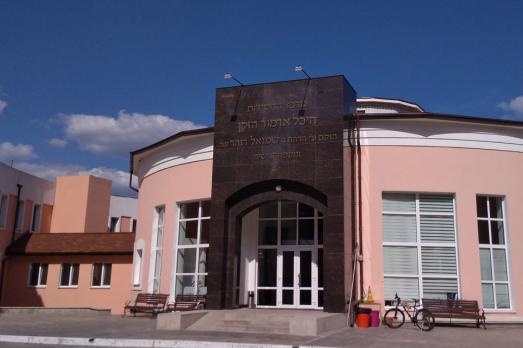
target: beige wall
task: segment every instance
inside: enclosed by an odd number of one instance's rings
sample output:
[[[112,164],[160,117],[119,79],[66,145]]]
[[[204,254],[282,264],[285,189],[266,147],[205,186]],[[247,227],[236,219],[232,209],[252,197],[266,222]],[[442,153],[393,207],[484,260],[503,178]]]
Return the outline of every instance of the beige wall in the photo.
[[[1,301],[1,306],[70,307],[86,307],[100,309],[111,309],[111,314],[122,314],[125,302],[132,299],[136,295],[131,295],[131,280],[132,256],[98,256],[93,255],[89,256],[14,256],[7,259],[4,277],[4,288]],[[91,288],[92,266],[95,263],[112,263],[111,288]],[[59,288],[61,263],[80,263],[78,288]],[[47,285],[42,288],[28,287],[29,265],[34,262],[49,263]]]
[[[381,213],[383,191],[450,193],[455,193],[460,286],[461,284],[461,298],[482,301],[479,248],[476,214],[476,194],[505,195],[509,265],[511,276],[511,284],[513,311],[490,315],[513,317],[523,317],[523,274],[517,271],[523,260],[523,215],[520,211],[523,206],[523,154],[515,152],[456,148],[380,146],[368,146],[362,148],[362,164],[364,283],[364,288],[372,286],[374,297],[379,302],[383,302],[383,261]],[[350,160],[346,154],[346,161]]]
[[[131,232],[131,218],[126,216],[122,216],[120,219],[120,232]]]
[[[106,232],[109,208],[111,188],[111,181],[96,177],[90,176],[63,176],[57,177],[56,184],[55,200],[52,214],[52,218],[50,232],[57,233]]]

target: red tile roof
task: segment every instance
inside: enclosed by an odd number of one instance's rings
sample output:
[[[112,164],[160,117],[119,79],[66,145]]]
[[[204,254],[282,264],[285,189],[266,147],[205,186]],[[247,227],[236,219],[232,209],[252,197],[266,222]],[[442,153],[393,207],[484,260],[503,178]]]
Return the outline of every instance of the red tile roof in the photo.
[[[135,234],[133,233],[38,233],[32,234],[28,233],[17,240],[7,248],[6,255],[56,254],[132,254]]]

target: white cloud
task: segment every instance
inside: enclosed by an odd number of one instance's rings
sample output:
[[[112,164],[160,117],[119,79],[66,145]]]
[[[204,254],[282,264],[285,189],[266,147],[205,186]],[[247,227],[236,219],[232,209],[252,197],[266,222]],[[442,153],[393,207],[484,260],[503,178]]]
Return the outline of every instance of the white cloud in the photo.
[[[7,106],[7,102],[2,100],[0,100],[0,114],[2,114],[2,113],[5,109]]]
[[[506,111],[515,113],[516,114],[523,115],[523,95],[515,98],[508,102],[504,101],[498,104],[497,106],[502,109]]]
[[[23,171],[48,180],[55,181],[57,176],[70,175],[91,175],[101,177],[112,181],[112,187],[113,193],[128,195],[135,195],[134,192],[129,189],[129,174],[128,172],[112,168],[101,167],[89,168],[79,165],[55,164],[41,164],[22,162],[14,165],[16,168]],[[133,186],[137,188],[137,178],[133,176]]]
[[[65,134],[67,138],[76,141],[82,149],[88,150],[98,154],[105,154],[128,155],[130,151],[135,150],[160,140],[180,131],[203,127],[202,126],[186,120],[176,120],[164,115],[148,115],[137,113],[129,113],[124,110],[119,112],[116,118],[103,115],[72,114],[64,116],[63,120],[65,124]]]
[[[9,142],[0,143],[0,160],[8,162],[12,161],[21,161],[33,159],[38,157],[34,151],[32,145],[24,144],[13,144]]]
[[[67,142],[66,140],[57,138],[53,138],[49,140],[48,139],[48,144],[54,147],[60,148],[64,148],[66,146]]]

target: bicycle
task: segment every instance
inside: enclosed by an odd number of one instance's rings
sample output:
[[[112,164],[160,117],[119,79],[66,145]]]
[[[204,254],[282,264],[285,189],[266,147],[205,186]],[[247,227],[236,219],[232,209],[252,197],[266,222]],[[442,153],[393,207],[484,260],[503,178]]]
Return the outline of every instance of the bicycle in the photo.
[[[388,327],[393,329],[400,328],[405,322],[405,314],[406,312],[412,323],[423,331],[429,331],[433,329],[435,325],[435,320],[433,315],[428,309],[418,309],[419,303],[419,299],[411,299],[415,302],[413,307],[408,303],[400,300],[396,292],[395,299],[396,303],[395,307],[388,310],[385,313],[383,321]],[[413,315],[409,314],[413,312]]]

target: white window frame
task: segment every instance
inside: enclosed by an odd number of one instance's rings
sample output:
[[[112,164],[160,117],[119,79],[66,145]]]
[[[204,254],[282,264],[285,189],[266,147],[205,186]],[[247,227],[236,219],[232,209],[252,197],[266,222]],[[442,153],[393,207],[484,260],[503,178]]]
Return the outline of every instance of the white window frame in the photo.
[[[490,269],[492,276],[492,280],[485,280],[481,279],[481,285],[486,284],[492,285],[494,302],[494,308],[484,308],[485,312],[513,312],[513,299],[511,287],[511,274],[509,258],[510,256],[508,245],[509,243],[507,229],[508,229],[506,221],[506,205],[504,196],[496,195],[491,195],[477,194],[476,201],[479,197],[483,197],[487,198],[487,218],[477,216],[477,221],[488,221],[489,240],[490,244],[483,244],[479,243],[479,249],[485,249],[489,250],[490,256]],[[495,276],[493,254],[493,250],[505,250],[505,258],[507,274],[507,281],[501,281],[495,280]],[[508,286],[509,308],[497,308],[496,284],[503,284]],[[492,244],[492,240],[491,221],[501,221],[503,224],[504,244]],[[502,218],[490,218],[490,198],[501,198]]]
[[[206,264],[206,272],[198,272],[198,267],[200,259],[200,249],[207,249],[206,259],[208,256],[209,248],[209,243],[201,243],[201,237],[202,221],[211,219],[211,216],[202,216],[202,203],[205,202],[210,201],[210,198],[196,200],[177,202],[177,219],[174,242],[174,252],[172,272],[171,297],[173,302],[175,301],[176,291],[176,282],[177,276],[193,276],[194,282],[194,294],[198,294],[198,280],[200,276],[209,276],[207,271],[208,267]],[[194,273],[177,272],[178,251],[180,249],[196,249],[195,268]],[[197,243],[189,245],[179,245],[180,223],[188,221],[197,221]],[[195,203],[198,202],[198,216],[195,218],[181,218],[181,206],[185,204]],[[207,258],[206,262],[208,262]]]
[[[40,204],[34,204],[33,209],[32,217],[31,222],[31,227],[30,231],[34,233],[35,232],[39,232],[41,223],[42,209],[42,205]],[[39,213],[37,219],[36,221],[35,218],[36,209],[39,208]]]
[[[49,270],[49,265],[46,263],[33,263],[29,264],[29,271],[27,281],[27,287],[34,288],[46,288],[47,286],[47,281]],[[33,268],[37,264],[39,269],[38,274],[37,284],[32,286],[31,281],[31,275]],[[45,265],[47,269],[47,272],[46,283],[42,285],[42,281],[43,265]]]
[[[78,284],[72,284],[73,275],[75,267],[73,266],[77,265],[78,273],[78,282],[79,284],[80,277],[80,264],[76,263],[62,263],[60,269],[59,286],[57,287],[62,288],[78,288]],[[65,265],[70,265],[71,270],[69,274],[68,285],[62,285],[62,279]]]
[[[166,209],[166,205],[159,205],[154,208],[153,215],[154,219],[151,243],[150,264],[149,273],[149,277],[148,292],[153,293],[156,291],[160,293],[161,283],[161,272],[163,253],[163,246],[165,238],[165,227]],[[161,226],[159,223],[159,209],[163,210],[163,217]],[[162,235],[161,245],[157,245],[158,237],[158,233],[161,229]],[[155,280],[157,280],[158,285],[158,289],[154,289]],[[158,274],[156,274],[156,266],[158,262]]]
[[[104,281],[106,276],[107,268],[109,265],[111,268],[111,278],[112,276],[112,263],[93,263],[92,265],[91,278],[91,288],[103,288],[107,289],[111,287],[111,279],[109,279],[109,285],[104,285]],[[95,265],[101,265],[101,270],[100,285],[95,285],[93,284],[94,280],[94,275]]]
[[[5,229],[7,225],[8,216],[9,212],[9,196],[6,194],[0,194],[0,229]],[[3,218],[2,220],[2,216],[1,212],[4,208],[5,209]],[[5,200],[4,204],[2,204],[4,197],[5,199]]]
[[[324,225],[324,216],[315,208],[310,206],[314,211],[313,216],[299,217],[299,205],[304,203],[296,201],[287,201],[296,205],[296,217],[282,217],[282,203],[285,199],[281,199],[277,200],[277,217],[262,218],[258,217],[257,222],[264,221],[273,221],[277,222],[277,239],[276,244],[258,244],[259,240],[259,235],[256,236],[257,246],[257,250],[268,250],[272,249],[276,250],[277,257],[276,261],[277,267],[276,282],[275,286],[259,286],[256,278],[255,292],[255,303],[258,303],[258,290],[276,290],[276,306],[262,305],[257,305],[258,308],[316,309],[322,309],[319,303],[319,292],[323,291],[323,301],[325,297],[324,286],[320,286],[319,281],[319,276],[318,257],[319,251],[324,252],[324,245],[319,243],[319,227],[320,219]],[[294,279],[293,286],[283,286],[283,252],[294,252],[294,278],[299,273],[300,251],[311,251],[311,287],[303,287]],[[313,244],[299,244],[299,221],[310,220],[314,222]],[[281,244],[282,232],[282,221],[296,221],[296,244]],[[311,305],[300,305],[300,290],[311,290]],[[293,305],[283,304],[282,294],[284,290],[292,290],[294,293]],[[258,276],[259,261],[257,256],[255,262],[256,276]],[[322,238],[324,238],[325,228],[323,224],[323,234]]]
[[[383,215],[389,215],[416,216],[416,242],[385,242],[382,234],[382,242],[383,247],[391,246],[392,247],[411,247],[417,249],[417,275],[397,273],[387,273],[383,272],[383,279],[387,278],[410,278],[418,280],[418,294],[420,302],[423,297],[423,278],[430,279],[457,279],[457,298],[461,297],[461,293],[458,244],[457,234],[456,213],[456,198],[454,193],[426,192],[404,192],[382,191],[382,203],[384,194],[400,194],[415,195],[416,208],[415,212],[389,211],[385,211],[382,204],[382,232],[383,234]],[[456,263],[456,275],[423,274],[422,265],[422,247],[453,247],[455,251]],[[420,215],[429,216],[453,216],[454,230],[454,243],[448,243],[440,242],[436,243],[424,242],[421,241],[421,228]],[[437,212],[420,212],[420,195],[445,195],[452,196],[453,204],[453,213]],[[404,299],[406,302],[411,301],[411,299]],[[384,255],[384,250],[382,247],[382,255]]]

